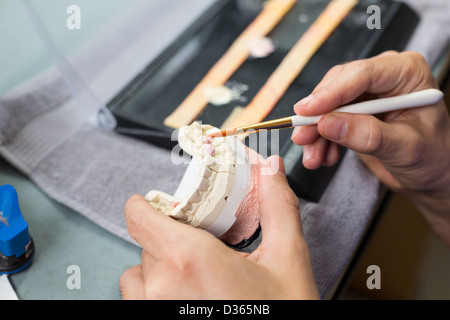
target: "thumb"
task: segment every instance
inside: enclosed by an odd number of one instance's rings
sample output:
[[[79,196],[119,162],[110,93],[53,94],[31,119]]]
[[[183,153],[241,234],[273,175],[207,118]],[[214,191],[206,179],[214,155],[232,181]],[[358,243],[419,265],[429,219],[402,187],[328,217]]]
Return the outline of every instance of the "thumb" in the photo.
[[[260,215],[260,219],[262,234],[262,241],[260,245],[252,254],[258,261],[274,271],[279,275],[286,275],[295,274],[298,281],[298,285],[304,288],[305,292],[314,293],[315,298],[319,296],[315,282],[310,253],[306,242],[303,233],[300,216],[298,199],[290,187],[284,172],[284,166],[281,158],[277,156],[271,156],[264,165],[272,167],[273,174],[261,174],[258,186],[258,196]],[[288,286],[292,285],[297,286],[289,282]],[[287,279],[292,279],[288,275]]]
[[[290,187],[284,172],[284,167],[282,159],[278,156],[272,156],[262,165],[265,169],[272,168],[272,174],[265,174],[261,173],[258,183],[258,197],[262,235],[262,242],[260,246],[266,256],[272,263],[275,261],[287,261],[288,258],[292,258],[292,250],[298,250],[298,244],[304,242],[299,209],[299,202],[297,197]]]
[[[373,155],[382,160],[395,158],[397,153],[400,152],[399,147],[405,143],[405,133],[396,129],[393,125],[382,121],[371,115],[340,113],[331,113],[322,117],[317,128],[320,135],[329,140],[360,153]]]

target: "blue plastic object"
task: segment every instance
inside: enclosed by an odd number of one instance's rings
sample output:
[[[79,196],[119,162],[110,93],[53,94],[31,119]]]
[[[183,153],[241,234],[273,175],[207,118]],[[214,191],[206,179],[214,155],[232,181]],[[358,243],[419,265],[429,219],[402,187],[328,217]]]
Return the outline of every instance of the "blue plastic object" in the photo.
[[[28,224],[22,216],[19,206],[17,193],[14,187],[10,185],[2,185],[0,188],[0,274],[8,274],[17,272],[29,266],[34,255],[34,244],[28,230]]]

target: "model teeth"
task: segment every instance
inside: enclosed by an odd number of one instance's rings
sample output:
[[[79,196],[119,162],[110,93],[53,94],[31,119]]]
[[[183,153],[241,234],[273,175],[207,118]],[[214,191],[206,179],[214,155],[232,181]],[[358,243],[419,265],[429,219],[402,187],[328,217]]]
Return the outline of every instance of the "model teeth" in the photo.
[[[205,177],[202,177],[200,181],[200,183],[198,187],[198,191],[206,191],[208,190],[210,186],[210,183],[207,178],[206,180]]]
[[[198,202],[200,201],[202,197],[201,193],[197,190],[198,191],[193,192],[189,198],[188,197],[188,202]]]
[[[185,210],[183,211],[187,214],[193,210],[193,208],[192,203],[186,203],[183,209]]]
[[[211,139],[205,136],[202,136],[202,143],[205,144],[210,144],[212,143]]]
[[[232,145],[233,138],[219,138],[211,139],[206,136],[209,134],[220,130],[209,125],[202,125],[196,121],[192,125],[183,127],[179,129],[178,140],[180,147],[186,152],[193,157],[193,161],[197,163],[199,168],[198,175],[189,181],[189,185],[192,189],[182,198],[178,198],[164,193],[160,191],[150,191],[145,198],[151,205],[165,214],[188,224],[206,229],[215,221],[225,207],[227,200],[231,193],[235,181],[236,167],[235,169],[236,159]]]
[[[215,166],[216,162],[216,160],[211,156],[207,155],[202,159],[201,163],[210,169]]]
[[[182,221],[186,221],[188,220],[188,216],[185,212],[180,209],[176,210],[174,210],[171,214],[171,216],[178,220]]]
[[[214,155],[215,157],[215,153],[216,149],[210,144],[203,144],[202,147],[201,146],[203,152],[208,155],[213,157]]]
[[[213,173],[211,169],[207,166],[205,164],[203,171],[204,169],[202,176],[207,179],[207,178],[211,177],[211,176]]]

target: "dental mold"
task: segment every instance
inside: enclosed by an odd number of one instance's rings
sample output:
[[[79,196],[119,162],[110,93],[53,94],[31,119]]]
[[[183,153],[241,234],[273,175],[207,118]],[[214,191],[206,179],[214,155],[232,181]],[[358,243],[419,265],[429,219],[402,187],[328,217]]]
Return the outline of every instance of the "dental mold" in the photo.
[[[255,180],[257,175],[249,162],[246,148],[237,137],[226,137],[210,139],[206,135],[220,130],[214,127],[195,122],[191,125],[182,127],[178,130],[178,142],[180,147],[192,157],[191,161],[177,190],[173,196],[157,190],[152,190],[144,197],[152,206],[166,215],[186,224],[209,231],[217,237],[230,244],[236,244],[251,237],[259,227],[259,217],[255,199]]]

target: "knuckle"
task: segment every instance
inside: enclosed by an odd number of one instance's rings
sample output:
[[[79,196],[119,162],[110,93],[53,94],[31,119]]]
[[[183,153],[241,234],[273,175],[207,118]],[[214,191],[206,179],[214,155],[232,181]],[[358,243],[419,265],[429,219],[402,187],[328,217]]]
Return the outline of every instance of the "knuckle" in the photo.
[[[419,53],[412,51],[409,51],[401,53],[404,63],[405,68],[412,71],[421,70],[429,70],[429,68],[427,62],[426,62],[424,57]]]
[[[395,50],[388,50],[386,51],[385,51],[379,55],[380,57],[387,56],[385,57],[391,56],[395,56],[399,55],[399,52]]]
[[[405,141],[405,153],[409,155],[410,159],[414,162],[419,161],[427,154],[426,150],[428,145],[419,132],[415,130],[411,130],[409,134],[409,138]]]
[[[425,59],[423,55],[417,52],[413,51],[406,51],[401,54],[407,57],[412,61],[417,63],[418,62],[422,63],[426,63]]]
[[[368,133],[366,141],[366,143],[363,149],[363,153],[372,154],[376,154],[380,153],[380,150],[382,150],[384,145],[384,139],[382,131],[379,126],[375,125],[374,122],[369,120],[368,123]]]
[[[335,65],[337,66],[333,66],[327,73],[332,76],[333,75],[339,74],[344,70],[345,66],[346,65]]]
[[[371,79],[373,75],[374,71],[374,63],[377,63],[372,59],[361,59],[363,60],[358,60],[353,62],[352,67],[352,71],[354,78],[359,79],[360,82],[359,85],[364,88],[369,88],[371,85],[372,80]]]
[[[173,255],[172,258],[172,266],[175,270],[173,271],[180,273],[188,274],[192,272],[195,268],[196,263],[195,260],[196,260],[192,252],[185,250],[180,250],[180,251]]]
[[[329,84],[329,83],[334,81],[339,78],[340,74],[345,71],[345,65],[335,65],[327,71],[325,75],[318,86],[317,85],[313,92],[317,92],[318,90],[322,89],[323,86]]]
[[[348,68],[351,68],[355,74],[369,74],[370,70],[371,71],[373,64],[373,63],[372,59],[359,59],[361,60],[356,60],[350,63],[346,64],[347,69]]]
[[[408,78],[412,78],[416,80],[418,87],[436,87],[436,85],[432,71],[425,59],[423,55],[417,52],[412,51],[402,52],[403,61],[404,59],[404,64]]]
[[[404,55],[405,58],[406,56],[405,62],[407,67],[411,69],[414,69],[421,65],[425,62],[424,58],[418,53],[414,52],[405,52]]]

